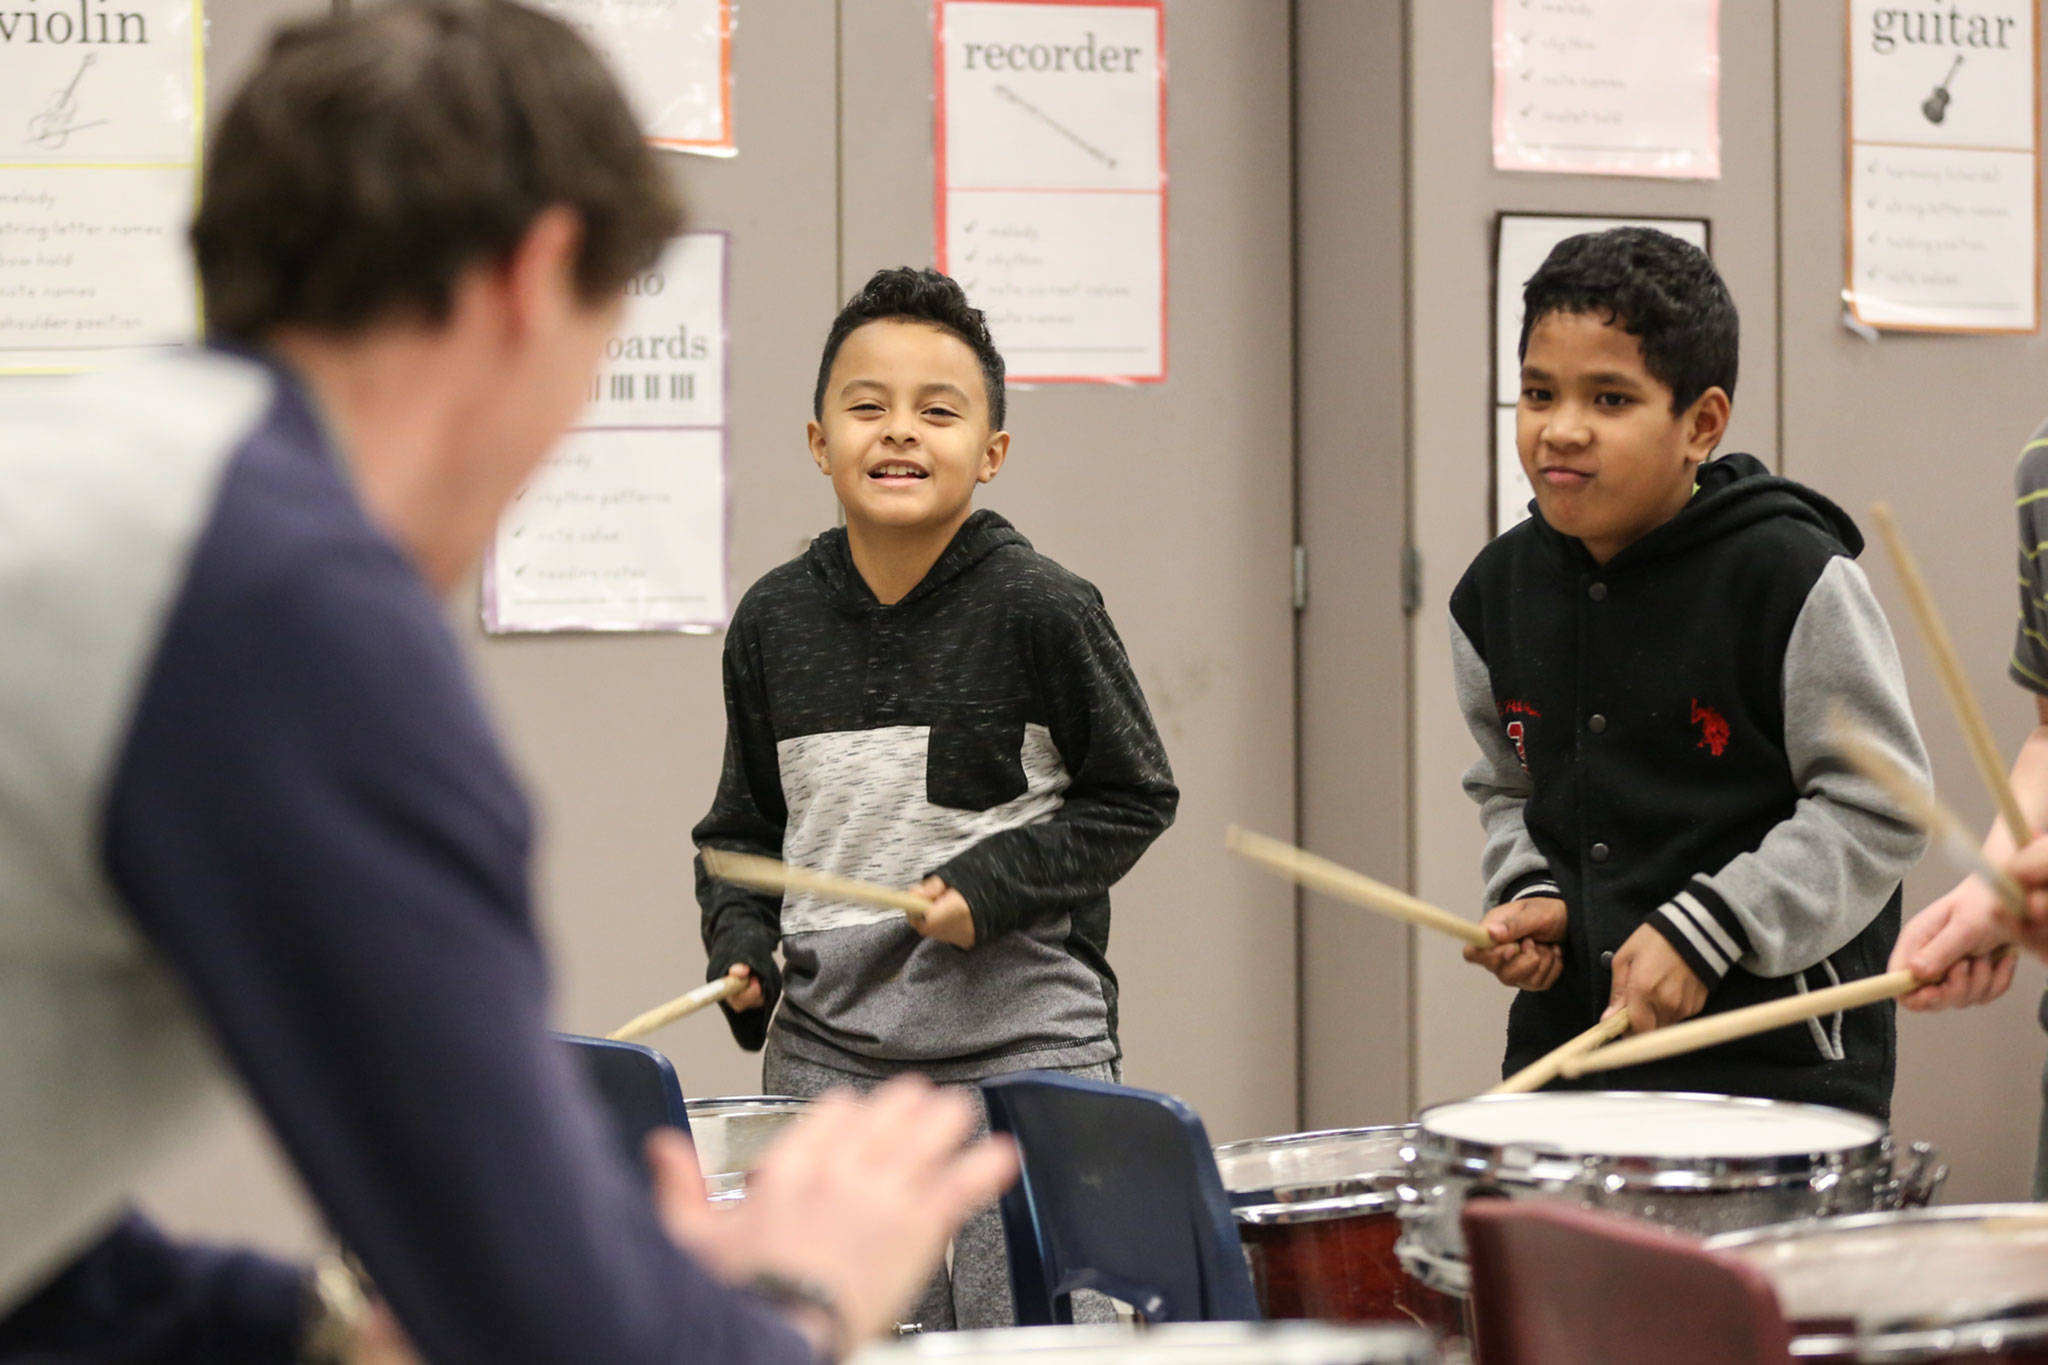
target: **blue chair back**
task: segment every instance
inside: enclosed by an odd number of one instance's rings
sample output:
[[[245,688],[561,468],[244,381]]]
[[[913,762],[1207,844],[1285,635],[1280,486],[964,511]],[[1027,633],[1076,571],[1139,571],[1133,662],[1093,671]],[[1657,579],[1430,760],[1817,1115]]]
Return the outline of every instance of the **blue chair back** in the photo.
[[[1185,1103],[1171,1096],[1047,1072],[1025,1072],[982,1083],[992,1130],[1012,1135],[1021,1153],[1022,1177],[1000,1203],[1020,1327],[1072,1322],[1070,1295],[1077,1289],[1093,1289],[1127,1302],[1148,1321],[1255,1321],[1260,1317],[1246,1261],[1202,1121]]]
[[[651,1130],[664,1126],[680,1129],[687,1137],[690,1131],[684,1096],[673,1064],[659,1051],[641,1044],[557,1032],[554,1036],[569,1049],[582,1073],[602,1103],[632,1169],[645,1173],[644,1141]]]

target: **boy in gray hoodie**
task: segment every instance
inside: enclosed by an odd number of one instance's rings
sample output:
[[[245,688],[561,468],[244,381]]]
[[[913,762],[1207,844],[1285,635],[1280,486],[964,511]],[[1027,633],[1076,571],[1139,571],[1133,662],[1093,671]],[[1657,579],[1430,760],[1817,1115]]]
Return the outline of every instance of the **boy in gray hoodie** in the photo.
[[[847,521],[753,585],[738,606],[725,645],[728,742],[714,806],[693,832],[696,845],[767,855],[805,867],[918,891],[932,907],[919,918],[799,893],[773,897],[696,874],[710,974],[750,978],[726,1013],[741,1046],[764,1049],[763,1088],[803,1096],[912,1071],[955,1084],[1037,1067],[1104,1079],[1118,1078],[1117,986],[1107,960],[1110,889],[1172,820],[1178,794],[1148,708],[1096,588],[1040,554],[998,514],[971,509],[975,487],[994,478],[1008,453],[1002,359],[957,284],[939,273],[905,268],[878,272],[835,319],[822,358],[807,440],[819,470],[832,480]],[[925,1328],[1001,1326],[1014,1320],[999,1222],[989,1209],[956,1237],[952,1285],[936,1284],[918,1311]]]

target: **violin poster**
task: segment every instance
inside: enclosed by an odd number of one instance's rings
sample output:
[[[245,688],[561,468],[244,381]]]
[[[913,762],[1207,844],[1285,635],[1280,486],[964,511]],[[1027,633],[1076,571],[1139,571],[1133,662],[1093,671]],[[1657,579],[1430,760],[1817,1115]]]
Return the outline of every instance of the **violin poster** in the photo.
[[[935,9],[936,261],[984,312],[1016,382],[1156,383],[1166,376],[1166,186],[1164,16],[1161,0],[1100,0],[1094,3],[1040,3],[1033,0],[940,0]]]
[[[0,373],[59,373],[88,369],[147,350],[190,341],[199,331],[199,300],[184,238],[197,186],[202,130],[202,18],[199,0],[33,0],[0,4]]]
[[[1848,6],[1847,236],[1845,297],[1856,320],[1875,329],[2030,334],[2039,328],[2038,133],[2039,122],[2038,31],[2035,0],[1964,0],[1939,6],[1906,7],[1856,0]]]

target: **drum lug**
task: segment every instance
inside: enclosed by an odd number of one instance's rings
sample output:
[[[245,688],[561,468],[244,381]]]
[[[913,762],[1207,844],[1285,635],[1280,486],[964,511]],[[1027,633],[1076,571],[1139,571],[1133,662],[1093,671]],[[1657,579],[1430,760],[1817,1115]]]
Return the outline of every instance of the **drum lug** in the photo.
[[[1949,1173],[1948,1164],[1940,1160],[1934,1146],[1924,1141],[1916,1141],[1909,1146],[1906,1159],[1902,1167],[1896,1169],[1891,1182],[1893,1196],[1898,1208],[1923,1208],[1932,1203]]]

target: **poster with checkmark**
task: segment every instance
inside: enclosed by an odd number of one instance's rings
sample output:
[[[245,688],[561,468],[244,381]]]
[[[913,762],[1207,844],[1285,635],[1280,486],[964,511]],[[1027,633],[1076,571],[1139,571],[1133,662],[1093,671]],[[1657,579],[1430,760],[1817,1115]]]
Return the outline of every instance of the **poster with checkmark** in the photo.
[[[580,418],[502,517],[483,572],[484,629],[493,634],[574,631],[711,631],[726,624],[728,234],[711,231],[680,234],[657,263],[629,284],[627,306]]]
[[[1854,319],[1866,327],[1908,331],[2007,334],[2038,332],[2040,253],[2038,206],[2039,51],[2036,0],[1978,0],[1937,9],[1904,9],[1867,0],[1852,0],[1847,9],[1848,126],[1847,133],[1845,300]]]
[[[123,0],[118,4],[0,4],[0,375],[62,373],[94,369],[194,340],[200,329],[200,297],[185,234],[196,199],[200,171],[204,20],[199,0]]]
[[[1719,0],[1494,0],[1494,166],[1501,170],[1697,179],[1719,178]]]
[[[1015,383],[1131,383],[1163,381],[1166,377],[1167,217],[1163,0],[938,0],[935,10],[936,261],[984,312]]]

